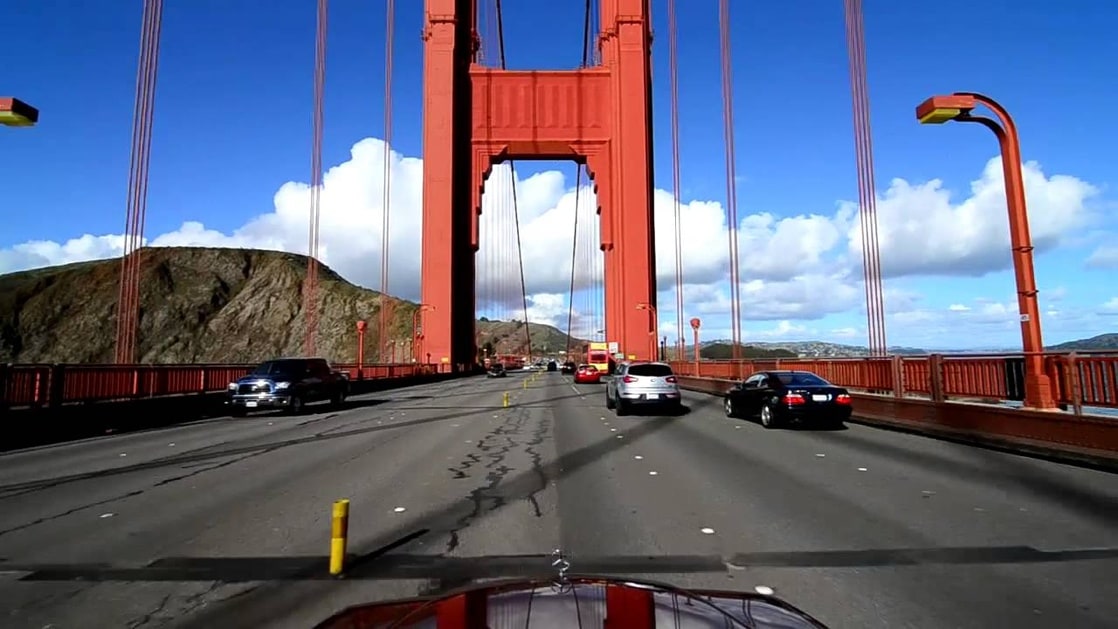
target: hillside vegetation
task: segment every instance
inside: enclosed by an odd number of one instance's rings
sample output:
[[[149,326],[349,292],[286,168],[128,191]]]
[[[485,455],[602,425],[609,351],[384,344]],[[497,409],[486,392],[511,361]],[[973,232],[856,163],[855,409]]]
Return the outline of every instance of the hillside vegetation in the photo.
[[[305,324],[302,283],[307,264],[306,256],[272,251],[188,247],[143,249],[137,358],[144,363],[192,363],[253,362],[277,356],[302,355]],[[0,362],[37,363],[108,363],[114,358],[120,259],[60,266],[0,275]],[[356,320],[368,320],[366,360],[375,361],[375,348],[380,347],[377,326],[381,307],[388,309],[390,322],[388,339],[408,343],[416,304],[350,284],[326,266],[320,266],[318,293],[319,332],[316,353],[339,363],[356,361]],[[523,323],[483,322],[479,323],[479,348],[492,339],[507,338],[501,351],[524,353],[526,342]],[[549,326],[530,324],[533,345],[565,349],[567,336]]]

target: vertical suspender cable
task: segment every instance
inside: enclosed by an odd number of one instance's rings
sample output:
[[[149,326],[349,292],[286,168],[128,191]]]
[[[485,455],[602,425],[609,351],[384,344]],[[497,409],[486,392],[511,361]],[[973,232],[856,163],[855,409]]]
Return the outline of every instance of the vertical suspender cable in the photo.
[[[729,0],[719,0],[719,12],[722,73],[722,93],[725,142],[727,197],[727,210],[730,262],[730,280],[732,331],[732,358],[736,360],[741,358],[741,312],[738,257],[737,226],[737,212],[735,176],[735,157],[733,111],[733,86],[731,56],[730,21]]]
[[[570,355],[573,326],[574,296],[576,284],[576,274],[578,249],[579,215],[581,210],[580,196],[582,169],[579,165],[576,171],[576,187],[574,203],[574,232],[572,240],[571,267],[568,301],[568,313],[566,331],[567,338],[566,351]]]
[[[677,337],[677,360],[681,360],[683,355],[684,323],[683,278],[681,218],[680,152],[679,133],[678,32],[675,0],[668,0],[669,71],[671,95],[670,113],[671,123],[673,201],[675,260],[675,282]]]
[[[139,314],[139,280],[141,251],[146,217],[146,201],[148,172],[161,24],[162,0],[146,0],[143,9],[131,145],[131,155],[126,206],[126,221],[117,309],[117,335],[114,361],[121,365],[135,362],[137,353],[136,342]]]
[[[388,362],[386,354],[390,340],[390,325],[389,316],[392,309],[387,307],[389,275],[391,177],[392,107],[393,50],[394,46],[394,0],[386,0],[386,11],[384,102],[384,122],[382,222],[381,261],[379,325],[380,363]]]
[[[880,262],[880,250],[876,209],[876,189],[874,174],[865,53],[864,24],[861,0],[845,0],[846,33],[853,108],[855,144],[859,192],[859,214],[862,239],[864,281],[866,298],[868,339],[871,356],[883,356],[887,351],[885,329],[883,289]]]
[[[314,75],[311,166],[311,179],[308,248],[308,264],[303,293],[306,329],[304,341],[304,354],[309,357],[317,354],[316,341],[318,326],[318,301],[317,296],[320,212],[322,177],[322,144],[324,109],[323,105],[324,94],[328,8],[328,0],[317,0],[317,23]]]
[[[517,264],[519,268],[520,286],[520,294],[524,318],[524,329],[527,354],[530,360],[533,354],[528,317],[528,308],[521,241],[520,236],[520,227],[516,187],[515,163],[510,159],[509,165],[512,207],[515,228]],[[502,5],[501,0],[496,0],[496,14],[498,30],[499,54],[501,70],[507,68],[504,42]]]
[[[868,227],[869,205],[876,192],[871,186],[867,191],[865,153],[865,137],[863,131],[862,111],[864,103],[859,76],[861,69],[858,56],[858,47],[854,13],[857,9],[851,0],[844,0],[851,94],[856,166],[859,201],[859,215],[861,242],[863,257],[863,277],[866,309],[868,344],[871,354],[875,353],[878,334],[876,325],[874,288],[872,279],[874,274],[871,234]]]
[[[582,180],[582,164],[576,166],[574,210],[574,223],[572,243],[570,282],[568,300],[567,337],[566,350],[568,356],[571,349],[574,302],[579,235],[579,215],[582,210],[580,199]],[[590,40],[591,0],[585,0],[584,8],[583,35],[581,58],[581,68],[585,68],[588,63],[590,48]]]
[[[866,150],[866,168],[870,205],[869,230],[871,235],[873,270],[872,280],[874,285],[875,299],[875,312],[878,332],[877,347],[877,355],[884,356],[887,352],[882,272],[880,258],[880,245],[876,210],[875,181],[873,155],[872,128],[870,120],[870,110],[865,50],[865,42],[862,0],[857,0],[856,22],[858,35],[857,39],[859,52],[860,68],[859,76],[863,95],[863,131]]]
[[[142,173],[139,179],[139,184],[141,188],[138,200],[139,211],[138,216],[139,224],[136,245],[142,248],[144,236],[146,229],[146,206],[149,180],[150,152],[154,117],[155,89],[158,71],[161,34],[161,23],[163,4],[162,0],[152,0],[153,10],[153,22],[151,28],[151,42],[149,46],[148,99],[147,114],[144,121],[145,129],[143,136],[143,153],[144,157],[141,163]],[[138,292],[139,278],[137,274],[136,281],[137,298]],[[139,257],[137,257],[137,271],[139,268]]]

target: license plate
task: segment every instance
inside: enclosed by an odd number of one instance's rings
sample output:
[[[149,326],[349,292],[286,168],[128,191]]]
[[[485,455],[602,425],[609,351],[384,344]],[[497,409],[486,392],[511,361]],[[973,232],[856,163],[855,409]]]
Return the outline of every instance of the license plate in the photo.
[[[246,401],[245,406],[248,408],[254,408],[258,406],[258,403],[255,401]]]
[[[829,400],[831,396],[824,394],[812,394],[812,400],[816,402],[824,402]]]

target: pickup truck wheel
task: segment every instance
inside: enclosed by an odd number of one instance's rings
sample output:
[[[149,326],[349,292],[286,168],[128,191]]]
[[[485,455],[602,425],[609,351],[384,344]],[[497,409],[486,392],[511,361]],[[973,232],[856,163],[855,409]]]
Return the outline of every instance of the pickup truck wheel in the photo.
[[[288,410],[291,415],[297,415],[302,413],[304,409],[304,402],[301,396],[292,396]]]
[[[346,395],[344,391],[338,391],[333,394],[331,398],[331,402],[335,407],[339,407],[343,405],[346,399]]]

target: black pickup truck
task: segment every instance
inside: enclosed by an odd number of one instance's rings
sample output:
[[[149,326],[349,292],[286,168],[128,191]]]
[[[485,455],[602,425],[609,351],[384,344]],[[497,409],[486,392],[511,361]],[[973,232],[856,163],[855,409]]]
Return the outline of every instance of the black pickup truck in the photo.
[[[299,414],[307,403],[329,400],[333,405],[341,405],[349,392],[349,380],[347,374],[333,369],[324,358],[285,358],[266,361],[257,366],[247,375],[228,385],[228,398],[226,402],[233,416],[242,416],[251,410],[264,409],[282,409],[293,414]]]

